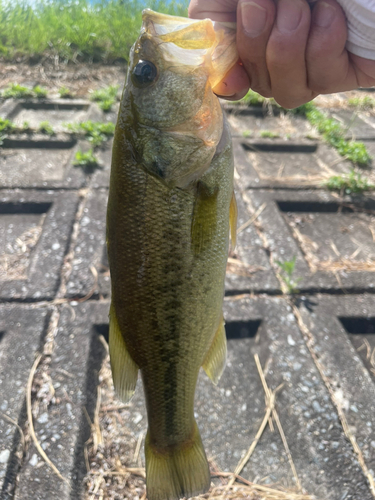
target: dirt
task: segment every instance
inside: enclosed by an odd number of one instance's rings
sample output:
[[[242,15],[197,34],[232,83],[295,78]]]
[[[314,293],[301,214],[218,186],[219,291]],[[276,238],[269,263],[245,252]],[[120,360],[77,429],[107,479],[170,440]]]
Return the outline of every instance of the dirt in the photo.
[[[62,64],[57,61],[46,60],[34,65],[25,63],[12,63],[0,62],[0,88],[4,88],[10,83],[16,83],[28,86],[39,85],[46,88],[51,91],[57,90],[63,86],[67,87],[76,97],[85,97],[90,90],[95,90],[105,86],[117,84],[121,86],[125,83],[126,65],[123,61],[116,64],[110,65],[82,63],[76,63]]]

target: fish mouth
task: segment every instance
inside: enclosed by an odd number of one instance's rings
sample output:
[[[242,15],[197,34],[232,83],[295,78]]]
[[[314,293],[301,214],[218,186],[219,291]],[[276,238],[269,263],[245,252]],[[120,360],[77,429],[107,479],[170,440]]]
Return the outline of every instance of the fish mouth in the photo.
[[[156,41],[164,59],[176,66],[196,68],[203,65],[208,71],[210,85],[213,87],[222,80],[226,73],[235,65],[239,58],[236,46],[236,23],[224,23],[214,22],[210,19],[198,20],[168,15],[155,12],[150,9],[145,9],[142,13],[142,21],[141,36],[146,33]]]

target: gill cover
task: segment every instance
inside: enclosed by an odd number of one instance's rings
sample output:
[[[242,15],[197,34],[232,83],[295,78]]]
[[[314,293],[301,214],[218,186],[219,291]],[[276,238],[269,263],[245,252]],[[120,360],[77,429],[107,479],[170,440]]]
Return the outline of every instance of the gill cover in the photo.
[[[165,60],[175,64],[195,67],[204,66],[208,69],[210,87],[215,87],[238,60],[238,53],[236,47],[236,24],[214,22],[209,19],[196,20],[157,13],[149,9],[145,9],[142,14],[143,21],[141,30],[159,39],[162,53]]]

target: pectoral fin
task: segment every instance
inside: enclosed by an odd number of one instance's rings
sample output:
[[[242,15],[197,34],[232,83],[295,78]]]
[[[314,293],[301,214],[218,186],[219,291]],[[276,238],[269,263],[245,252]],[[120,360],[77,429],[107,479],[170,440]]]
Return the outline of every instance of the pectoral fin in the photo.
[[[225,330],[225,326],[224,319],[222,318],[218,329],[216,333],[210,348],[202,365],[203,368],[208,376],[216,386],[224,370],[226,362],[227,346]]]
[[[237,229],[237,219],[238,213],[237,204],[234,191],[233,192],[230,204],[230,227],[231,243],[231,247],[232,251],[234,250],[236,245]]]
[[[115,390],[119,398],[125,403],[129,401],[134,393],[138,376],[138,367],[131,357],[127,349],[126,345],[119,327],[114,307],[112,303],[110,310],[109,337],[109,349],[112,374]]]
[[[218,188],[212,189],[202,182],[198,182],[197,187],[197,191],[192,221],[191,232],[191,242],[193,251],[195,255],[199,255],[202,251],[206,250],[212,240],[217,228],[217,204]]]

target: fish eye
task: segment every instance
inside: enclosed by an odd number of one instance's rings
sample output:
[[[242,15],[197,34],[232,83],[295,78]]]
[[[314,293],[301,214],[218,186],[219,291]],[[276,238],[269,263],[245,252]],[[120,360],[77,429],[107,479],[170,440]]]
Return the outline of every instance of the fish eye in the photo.
[[[157,68],[152,62],[148,61],[140,60],[137,64],[133,70],[131,77],[132,81],[135,86],[139,88],[143,88],[148,86],[156,80],[157,76]]]

